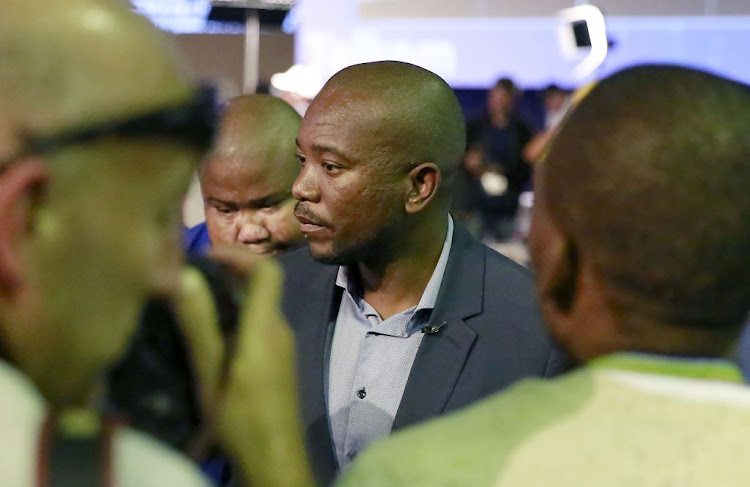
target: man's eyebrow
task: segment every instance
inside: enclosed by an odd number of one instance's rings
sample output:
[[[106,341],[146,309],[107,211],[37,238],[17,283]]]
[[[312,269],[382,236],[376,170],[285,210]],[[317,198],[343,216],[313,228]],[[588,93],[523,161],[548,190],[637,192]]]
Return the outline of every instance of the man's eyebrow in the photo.
[[[290,198],[291,198],[291,190],[287,191],[281,191],[270,194],[257,199],[247,201],[243,203],[243,206],[254,207],[260,207],[268,205],[275,205],[280,203]]]
[[[336,147],[328,145],[318,144],[314,144],[312,147],[313,151],[320,153],[327,153],[335,155],[346,159],[350,159],[350,157],[346,155],[343,151]]]
[[[332,145],[318,144],[313,144],[312,149],[314,152],[323,153],[329,153],[340,157],[348,160],[352,160],[351,157],[346,154],[342,150],[337,147]],[[298,148],[301,148],[298,138],[294,140]]]
[[[237,206],[237,202],[227,201],[211,196],[206,197],[206,202],[213,204],[217,204],[225,206]]]
[[[207,197],[206,200],[209,204],[215,204],[232,207],[241,208],[256,208],[265,206],[278,204],[290,198],[291,198],[291,191],[279,191],[259,198],[240,202],[234,201],[227,201],[211,196]]]

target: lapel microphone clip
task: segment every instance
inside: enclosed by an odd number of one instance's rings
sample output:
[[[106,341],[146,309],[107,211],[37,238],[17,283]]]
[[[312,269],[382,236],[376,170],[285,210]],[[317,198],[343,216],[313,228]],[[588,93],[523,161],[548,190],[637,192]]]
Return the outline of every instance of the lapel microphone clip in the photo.
[[[448,323],[444,321],[438,325],[432,324],[430,324],[426,325],[421,328],[421,332],[427,334],[434,335],[438,334],[441,329],[442,328]]]

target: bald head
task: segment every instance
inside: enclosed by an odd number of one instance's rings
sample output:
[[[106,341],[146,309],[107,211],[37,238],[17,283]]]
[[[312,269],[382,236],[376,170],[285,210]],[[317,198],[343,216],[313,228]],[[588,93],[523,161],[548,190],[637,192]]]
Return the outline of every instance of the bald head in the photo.
[[[622,316],[692,328],[736,329],[744,320],[750,307],[750,233],[747,226],[750,219],[750,170],[750,90],[746,86],[709,74],[680,67],[644,66],[623,71],[597,84],[572,112],[554,139],[536,180],[545,205],[582,257],[590,258],[600,274],[610,303]]]
[[[244,164],[261,177],[277,176],[289,180],[289,188],[298,170],[298,162],[295,156],[296,147],[294,142],[299,129],[301,117],[289,104],[278,98],[267,95],[255,94],[239,96],[229,101],[224,108],[221,118],[219,132],[213,148],[201,169],[209,162],[220,165]]]
[[[405,164],[416,164],[429,161],[437,164],[446,176],[450,176],[458,164],[465,149],[465,125],[462,111],[454,92],[447,83],[434,73],[417,66],[401,62],[386,61],[351,66],[340,71],[329,80],[316,98],[318,102],[335,98],[337,107],[351,107],[365,120],[363,124],[379,139],[382,150],[388,146],[396,157],[401,156]]]
[[[225,107],[221,119],[218,136],[210,155],[201,163],[199,171],[208,231],[212,244],[242,244],[255,253],[278,253],[301,245],[303,240],[298,221],[294,218],[291,187],[299,168],[295,142],[301,119],[298,113],[283,100],[266,95],[245,95],[230,100]]]

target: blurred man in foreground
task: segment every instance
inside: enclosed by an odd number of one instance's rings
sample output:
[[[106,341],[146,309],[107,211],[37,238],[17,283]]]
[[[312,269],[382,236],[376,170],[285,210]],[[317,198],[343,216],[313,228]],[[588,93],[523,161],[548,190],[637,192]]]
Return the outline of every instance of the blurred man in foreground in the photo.
[[[132,332],[144,298],[151,293],[170,292],[177,288],[180,265],[178,231],[179,203],[195,163],[210,139],[209,103],[186,78],[149,23],[113,2],[89,0],[63,1],[8,0],[0,5],[0,142],[2,165],[0,176],[0,299],[0,321],[3,350],[0,420],[10,455],[3,455],[3,485],[28,485],[46,468],[55,479],[55,437],[97,435],[96,416],[81,409],[94,402],[106,367],[121,353]],[[118,485],[203,485],[203,480],[188,462],[144,436],[122,429],[114,433],[114,452],[107,475]],[[44,427],[50,445],[36,441]]]
[[[412,429],[374,446],[354,463],[341,485],[746,485],[750,479],[750,467],[745,460],[746,431],[750,425],[750,389],[743,385],[737,367],[722,358],[731,351],[750,308],[750,232],[746,229],[750,216],[750,170],[750,90],[746,86],[712,75],[680,67],[648,66],[624,70],[594,87],[563,123],[537,173],[530,251],[538,278],[537,286],[548,328],[577,361],[588,365],[559,379],[545,383],[532,379],[455,415]]]
[[[146,296],[160,293],[177,295],[188,341],[195,351],[201,398],[227,448],[243,459],[241,451],[267,466],[280,486],[294,473],[270,464],[264,456],[278,448],[294,452],[286,443],[253,436],[248,419],[260,414],[259,424],[269,423],[273,415],[291,410],[264,402],[275,398],[270,393],[249,404],[257,371],[255,361],[265,353],[288,360],[273,344],[291,340],[282,325],[262,334],[263,348],[246,353],[259,327],[243,326],[235,347],[237,360],[229,368],[216,326],[206,324],[216,317],[205,283],[196,272],[187,271],[180,280],[179,203],[197,161],[209,145],[213,126],[213,101],[188,80],[153,27],[116,0],[6,0],[0,3],[0,346],[0,422],[6,447],[0,463],[3,486],[54,485],[184,486],[205,485],[203,477],[181,456],[143,435],[100,421],[92,405],[99,403],[104,372],[124,349]],[[247,291],[248,300],[263,316],[243,312],[242,317],[262,328],[278,321],[279,270],[269,261],[252,270],[254,283]],[[292,384],[266,375],[261,381],[274,383],[277,391],[291,391]],[[287,412],[281,424],[293,431],[296,414]],[[219,381],[222,362],[231,379]],[[268,479],[251,479],[268,486]]]
[[[291,187],[299,169],[294,141],[299,129],[300,117],[294,109],[281,99],[265,95],[245,95],[230,100],[224,109],[216,142],[212,151],[199,166],[199,175],[204,204],[206,221],[186,231],[185,246],[188,253],[201,253],[212,244],[239,244],[256,254],[272,255],[293,249],[304,244],[304,238],[293,212],[295,201],[291,194]]]

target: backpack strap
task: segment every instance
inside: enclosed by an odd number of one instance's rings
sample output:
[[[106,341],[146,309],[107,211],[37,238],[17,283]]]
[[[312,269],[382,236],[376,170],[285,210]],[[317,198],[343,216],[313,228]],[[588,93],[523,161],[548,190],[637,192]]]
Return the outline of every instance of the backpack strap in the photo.
[[[112,447],[113,437],[118,422],[112,419],[103,421],[97,416],[91,415],[95,420],[94,428],[87,427],[85,432],[66,426],[65,421],[61,421],[59,414],[50,413],[44,423],[39,441],[36,487],[113,487],[113,451]]]

